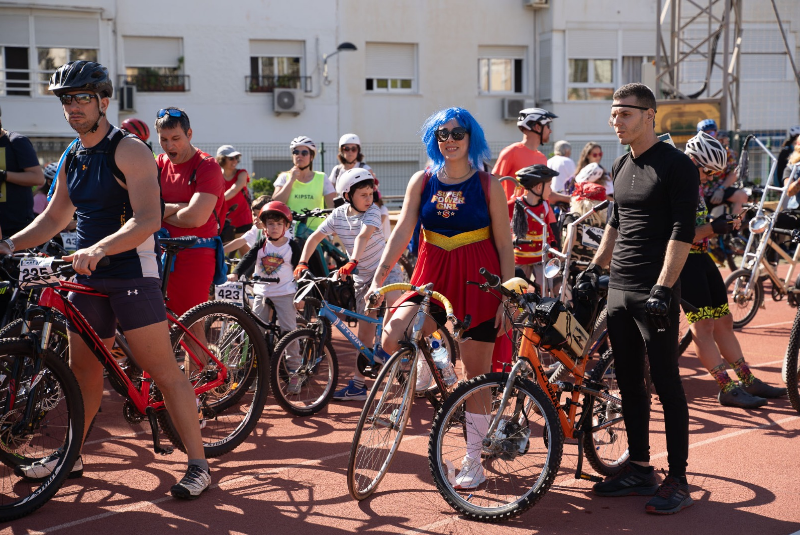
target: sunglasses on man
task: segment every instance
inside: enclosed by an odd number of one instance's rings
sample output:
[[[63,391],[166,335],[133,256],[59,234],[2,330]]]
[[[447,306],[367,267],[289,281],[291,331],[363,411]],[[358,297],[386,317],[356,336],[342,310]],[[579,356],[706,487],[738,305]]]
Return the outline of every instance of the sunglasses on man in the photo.
[[[180,110],[172,108],[166,109],[160,109],[157,113],[157,119],[160,119],[167,115],[178,118],[183,116],[183,112]]]
[[[468,133],[467,129],[463,127],[456,127],[451,130],[444,128],[439,129],[435,131],[435,135],[439,142],[446,142],[451,136],[453,140],[458,141],[463,140]]]
[[[96,99],[99,97],[95,94],[87,93],[81,93],[77,94],[66,94],[59,96],[60,100],[63,105],[70,105],[74,99],[78,104],[88,104],[92,99]]]

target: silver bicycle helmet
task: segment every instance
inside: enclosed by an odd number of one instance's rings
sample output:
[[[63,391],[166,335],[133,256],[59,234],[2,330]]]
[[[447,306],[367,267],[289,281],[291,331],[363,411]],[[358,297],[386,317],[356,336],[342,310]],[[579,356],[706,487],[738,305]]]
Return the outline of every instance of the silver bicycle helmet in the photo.
[[[727,162],[727,152],[718,140],[704,132],[700,132],[687,142],[685,153],[693,157],[701,166],[717,171],[723,171]]]

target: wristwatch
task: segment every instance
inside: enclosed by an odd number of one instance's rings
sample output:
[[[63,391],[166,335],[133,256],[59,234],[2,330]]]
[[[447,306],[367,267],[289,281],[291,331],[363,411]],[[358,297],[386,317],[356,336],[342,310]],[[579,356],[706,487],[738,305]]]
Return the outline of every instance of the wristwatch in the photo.
[[[7,239],[0,240],[1,241],[7,245],[10,251],[9,254],[13,253],[15,251],[15,247],[14,242],[9,238],[5,238]]]
[[[0,184],[1,184],[6,181],[7,177],[7,170],[0,170]]]

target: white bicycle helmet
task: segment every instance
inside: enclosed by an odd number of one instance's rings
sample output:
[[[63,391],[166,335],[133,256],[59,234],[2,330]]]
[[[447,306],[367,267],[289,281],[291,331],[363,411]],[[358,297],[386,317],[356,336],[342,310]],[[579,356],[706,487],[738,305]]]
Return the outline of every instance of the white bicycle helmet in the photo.
[[[718,140],[704,132],[700,132],[687,142],[685,152],[687,155],[691,156],[702,166],[716,171],[720,171],[724,170],[727,162],[727,152]]]
[[[337,180],[336,185],[337,193],[343,198],[345,192],[349,194],[354,186],[360,183],[368,180],[374,182],[374,177],[368,170],[361,168],[353,168],[342,173]]]
[[[317,149],[315,144],[313,140],[306,136],[298,136],[291,141],[290,146],[290,151],[298,147],[306,147],[310,149],[314,153],[316,153]]]
[[[604,172],[603,168],[597,162],[592,162],[582,168],[575,178],[575,183],[591,182],[595,182],[603,178]]]
[[[342,135],[340,139],[338,145],[340,148],[345,145],[350,144],[358,145],[360,148],[361,144],[360,138],[356,134],[352,133]]]
[[[532,131],[535,124],[545,125],[553,121],[552,120],[558,117],[547,110],[540,108],[528,108],[520,111],[517,123],[517,126],[525,128]]]
[[[800,135],[800,125],[796,125],[789,128],[788,133],[789,137],[793,137],[799,135]]]

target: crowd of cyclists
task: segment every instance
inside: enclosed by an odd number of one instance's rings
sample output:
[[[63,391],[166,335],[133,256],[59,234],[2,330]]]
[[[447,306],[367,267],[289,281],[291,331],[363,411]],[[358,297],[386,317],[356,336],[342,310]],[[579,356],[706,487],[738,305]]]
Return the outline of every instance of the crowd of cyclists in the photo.
[[[96,63],[78,60],[61,66],[51,77],[49,88],[60,100],[66,120],[79,137],[60,159],[42,169],[26,148],[6,151],[6,169],[0,172],[2,194],[0,255],[38,246],[64,230],[76,232],[75,252],[69,255],[79,282],[110,296],[105,300],[73,292],[70,299],[109,346],[119,324],[142,368],[156,380],[188,454],[187,474],[170,490],[175,498],[196,499],[211,485],[211,475],[202,449],[196,403],[188,381],[172,359],[162,293],[159,238],[197,236],[196,245],[177,254],[167,286],[168,306],[178,316],[207,301],[212,286],[246,277],[272,280],[254,284],[254,312],[268,323],[274,312],[283,333],[297,328],[296,293],[307,272],[327,259],[317,256],[320,242],[337,237],[348,258],[334,276],[353,281],[356,311],[373,317],[380,300],[367,304],[382,286],[403,281],[397,262],[413,240],[419,244],[411,285],[429,285],[452,301],[455,317],[471,319],[459,348],[465,380],[487,373],[496,362],[509,362],[513,346],[497,343],[511,327],[502,298],[466,282],[481,280],[481,268],[508,280],[518,276],[531,282],[531,288],[544,288],[545,243],[558,250],[563,244],[559,213],[586,214],[604,200],[614,203],[594,216],[590,224],[605,231],[591,263],[575,279],[573,298],[591,301],[600,292],[601,277],[609,273],[608,322],[631,457],[621,472],[593,486],[597,496],[648,495],[647,513],[673,514],[692,504],[686,478],[688,447],[688,406],[679,374],[677,348],[680,307],[682,299],[700,360],[719,386],[718,401],[723,405],[753,409],[787,393],[756,378],[736,340],[721,272],[706,253],[711,236],[739,232],[746,193],[737,186],[736,158],[712,120],[703,120],[683,152],[658,139],[653,128],[657,105],[651,90],[642,84],[627,84],[614,93],[609,123],[621,143],[631,148],[607,170],[601,164],[602,146],[588,142],[574,163],[569,142],[555,142],[555,153],[549,160],[539,149],[549,141],[556,115],[539,107],[521,110],[517,124],[523,139],[502,150],[490,174],[484,164],[492,157],[480,123],[465,109],[454,107],[435,112],[419,130],[431,163],[410,178],[400,214],[392,230],[373,170],[365,163],[360,137],[350,132],[339,139],[338,161],[329,176],[313,168],[318,146],[304,134],[289,142],[293,167],[277,176],[273,195],[250,199],[247,171],[238,167],[242,154],[230,145],[220,146],[214,158],[195,147],[188,112],[171,106],[158,111],[152,125],[163,153],[155,157],[147,144],[151,129],[140,119],[127,119],[117,128],[104,116],[114,89],[106,68]],[[480,444],[491,423],[483,407],[466,403],[464,457],[455,479],[455,489],[477,489],[485,480]],[[70,362],[83,394],[86,423],[97,413],[102,395],[102,368],[68,321]],[[383,296],[388,306],[377,362],[384,361],[399,349],[423,296],[396,291]],[[649,429],[650,393],[645,388],[645,358],[665,416],[669,473],[660,485],[650,464]],[[333,398],[340,401],[365,400],[369,389],[359,368]],[[60,462],[59,451],[20,469],[29,479],[46,478]],[[800,127],[792,128],[784,159],[787,171],[800,161]],[[428,335],[447,322],[442,309],[437,307],[422,329]],[[317,209],[330,210],[293,227],[294,214]],[[375,324],[359,322],[359,337],[366,343],[375,337]],[[708,223],[708,210],[724,202],[732,210]],[[3,133],[4,147],[20,147],[19,135]],[[238,253],[242,259],[228,275],[226,259]],[[81,476],[83,463],[79,457],[70,476]],[[788,194],[800,196],[800,181],[793,181]],[[288,391],[299,392],[303,385],[295,376]]]

